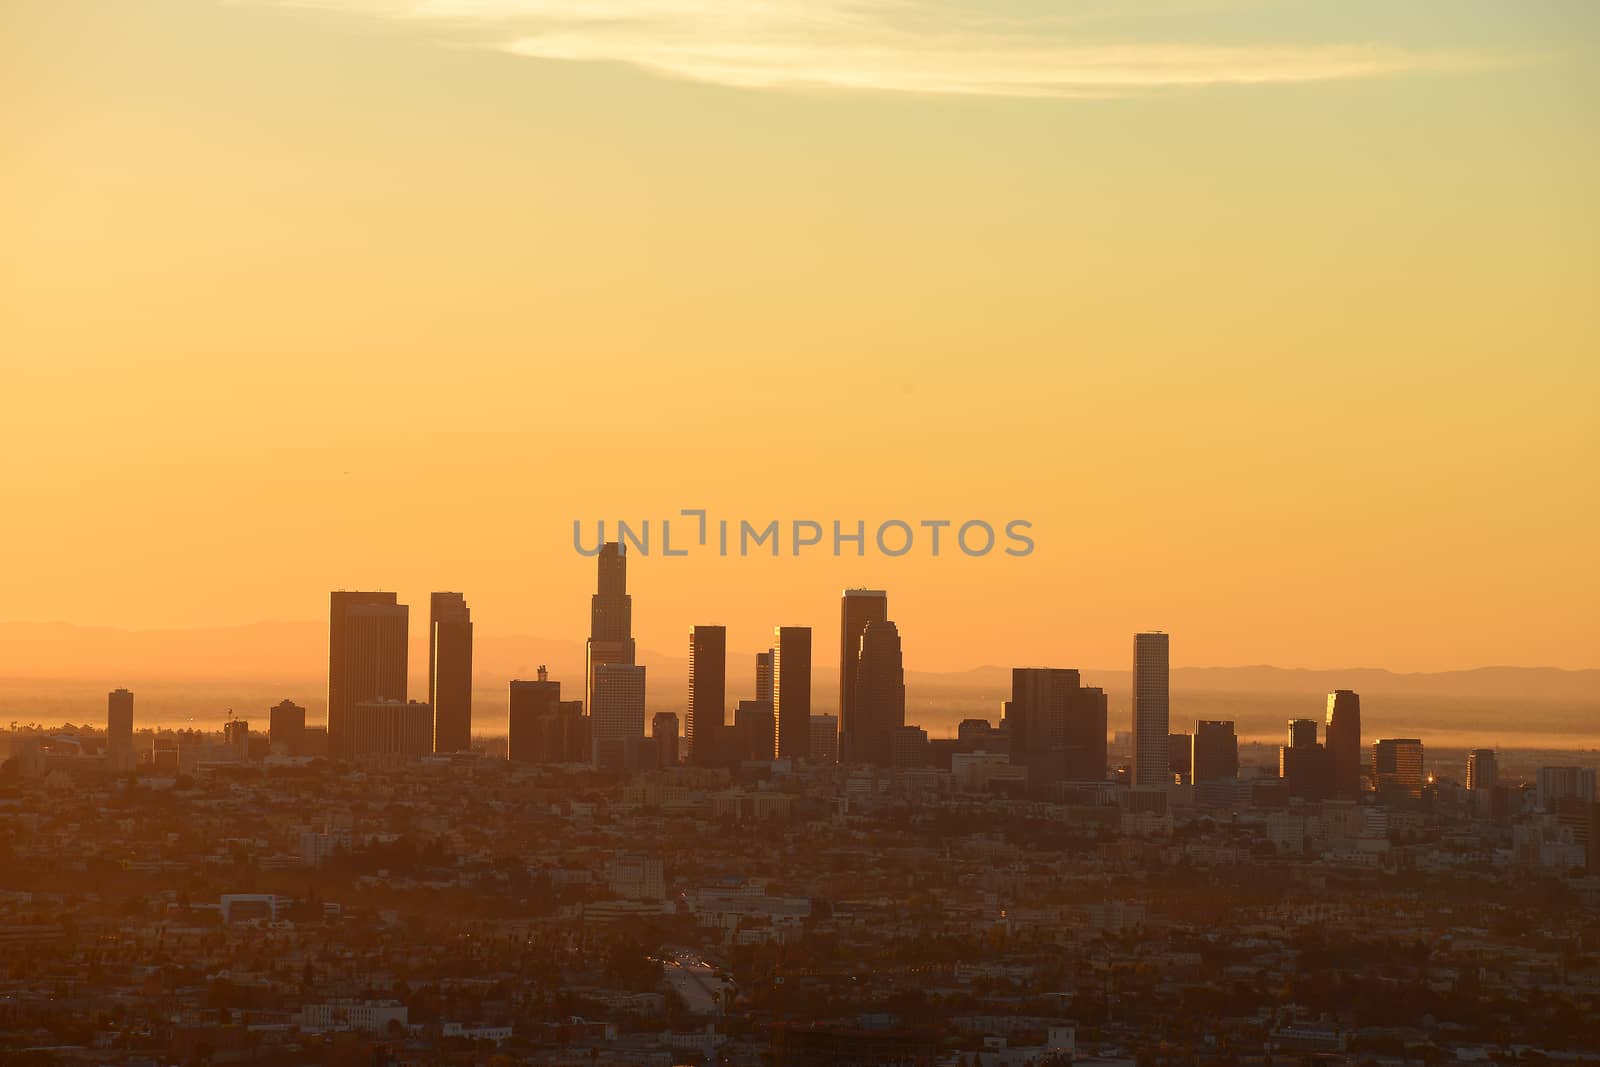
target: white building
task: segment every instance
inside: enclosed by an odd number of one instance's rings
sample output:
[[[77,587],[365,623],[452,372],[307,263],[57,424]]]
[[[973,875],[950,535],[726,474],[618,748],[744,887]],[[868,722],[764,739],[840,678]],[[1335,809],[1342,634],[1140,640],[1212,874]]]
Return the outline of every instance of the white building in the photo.
[[[308,1004],[301,1007],[301,1030],[313,1033],[348,1030],[371,1032],[385,1032],[392,1023],[405,1027],[408,1023],[408,1008],[394,1000],[336,1000],[320,1004]]]

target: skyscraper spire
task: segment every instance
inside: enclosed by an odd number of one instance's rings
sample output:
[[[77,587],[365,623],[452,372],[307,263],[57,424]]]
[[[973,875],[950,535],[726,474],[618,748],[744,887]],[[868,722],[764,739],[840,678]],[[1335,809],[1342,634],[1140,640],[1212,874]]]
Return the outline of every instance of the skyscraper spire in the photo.
[[[624,546],[618,542],[606,542],[597,557],[597,592],[591,597],[591,630],[586,649],[586,675],[585,708],[587,713],[593,714],[595,668],[601,664],[618,664],[631,665],[635,664],[635,643],[631,633],[631,596],[626,593],[626,559]]]

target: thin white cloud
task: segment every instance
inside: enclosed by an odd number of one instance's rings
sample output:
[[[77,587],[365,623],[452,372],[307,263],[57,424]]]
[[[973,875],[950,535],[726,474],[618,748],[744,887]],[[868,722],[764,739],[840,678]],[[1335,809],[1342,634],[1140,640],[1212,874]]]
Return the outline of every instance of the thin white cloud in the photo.
[[[1104,21],[1104,8],[1078,19],[1070,14],[1001,15],[933,0],[281,0],[285,4],[342,10],[416,22],[513,54],[552,60],[623,64],[675,78],[746,88],[796,88],[1032,97],[1110,96],[1173,88],[1331,81],[1480,65],[1484,57],[1366,44],[1218,46],[1083,38],[1084,26]]]

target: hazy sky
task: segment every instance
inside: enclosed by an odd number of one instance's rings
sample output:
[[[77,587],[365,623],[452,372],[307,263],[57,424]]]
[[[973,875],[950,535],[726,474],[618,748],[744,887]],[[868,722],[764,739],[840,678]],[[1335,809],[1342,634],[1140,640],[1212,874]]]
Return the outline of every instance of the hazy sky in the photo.
[[[773,624],[812,624],[828,650],[843,585],[887,586],[911,668],[952,670],[985,662],[1125,666],[1134,629],[1172,630],[1175,663],[1438,669],[1494,664],[1599,666],[1600,312],[1596,312],[1600,5],[1591,3],[971,0],[306,0],[7,0],[0,4],[0,617],[158,628],[323,617],[330,587],[394,587],[422,618],[429,589],[463,589],[481,630],[581,637],[594,568],[570,549],[572,519],[657,517],[700,505],[725,518],[1029,518],[1038,548],[1030,558],[635,559],[631,575],[640,645],[679,649],[691,622],[726,622],[734,648],[764,647]]]

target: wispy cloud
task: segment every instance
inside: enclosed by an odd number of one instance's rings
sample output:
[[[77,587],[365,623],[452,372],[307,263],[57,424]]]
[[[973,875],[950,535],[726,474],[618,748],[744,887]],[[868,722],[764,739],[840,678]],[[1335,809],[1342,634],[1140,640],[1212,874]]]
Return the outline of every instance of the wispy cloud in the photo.
[[[1377,43],[1215,45],[1114,39],[1105,36],[1104,7],[1075,18],[1072,13],[1008,14],[931,0],[338,0],[277,0],[295,6],[345,10],[428,25],[513,54],[553,60],[620,63],[675,78],[748,88],[866,90],[919,93],[1038,97],[1111,96],[1175,88],[1330,81],[1482,65],[1487,58],[1455,52],[1418,51]]]

